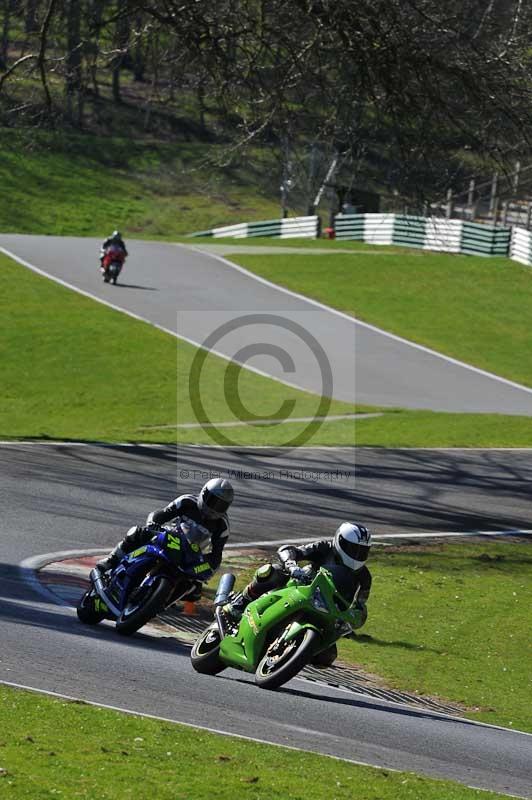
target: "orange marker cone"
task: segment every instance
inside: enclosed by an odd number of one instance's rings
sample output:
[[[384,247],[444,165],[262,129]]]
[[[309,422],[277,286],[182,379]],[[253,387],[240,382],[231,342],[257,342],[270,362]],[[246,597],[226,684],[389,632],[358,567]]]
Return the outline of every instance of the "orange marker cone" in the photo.
[[[192,615],[190,616],[196,615],[197,611],[196,609],[196,605],[194,601],[184,601],[183,608],[183,613],[186,615]]]

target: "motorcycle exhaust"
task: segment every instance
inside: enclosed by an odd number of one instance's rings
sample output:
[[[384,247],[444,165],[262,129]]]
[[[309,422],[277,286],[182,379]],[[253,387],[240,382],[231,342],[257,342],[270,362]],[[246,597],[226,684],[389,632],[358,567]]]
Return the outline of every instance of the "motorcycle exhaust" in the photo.
[[[93,584],[96,591],[111,612],[117,617],[121,617],[121,612],[113,602],[109,598],[105,590],[102,579],[99,573],[96,569],[92,569],[90,573],[90,579]]]
[[[214,605],[216,606],[223,605],[226,601],[234,586],[235,580],[235,575],[231,573],[226,573],[221,578],[218,587],[216,595],[214,599]]]
[[[225,573],[222,577],[219,583],[216,595],[214,600],[215,610],[215,617],[221,640],[225,637],[227,632],[226,627],[226,622],[222,610],[222,606],[227,600],[234,586],[235,580],[235,576],[231,573]]]

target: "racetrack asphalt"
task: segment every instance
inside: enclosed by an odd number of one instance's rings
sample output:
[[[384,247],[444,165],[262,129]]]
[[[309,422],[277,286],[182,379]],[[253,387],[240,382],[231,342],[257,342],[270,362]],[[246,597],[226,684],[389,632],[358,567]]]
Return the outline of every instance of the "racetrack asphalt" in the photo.
[[[228,357],[241,353],[236,359],[289,384],[347,401],[373,405],[459,412],[484,412],[532,415],[532,390],[479,371],[412,344],[339,313],[262,281],[218,256],[188,246],[155,242],[131,241],[131,254],[116,287],[102,283],[97,267],[100,242],[90,238],[30,236],[1,234],[0,247],[51,275],[101,299],[199,344],[212,337],[210,348]],[[332,386],[327,381],[328,366],[331,370]]]
[[[111,547],[130,524],[142,522],[147,513],[183,491],[195,490],[212,474],[228,472],[237,489],[232,539],[236,543],[309,539],[330,535],[339,519],[360,517],[378,534],[531,528],[528,512],[532,459],[531,451],[397,451],[338,449],[299,450],[286,454],[265,450],[144,447],[13,444],[0,446],[0,538],[2,549],[0,596],[0,680],[24,685],[203,726],[391,768],[405,769],[530,798],[532,783],[532,737],[375,699],[296,679],[276,694],[257,690],[248,676],[229,670],[216,679],[194,674],[190,666],[187,649],[173,641],[140,633],[128,640],[120,639],[107,623],[94,630],[80,626],[72,610],[54,605],[35,592],[21,561],[44,553]],[[531,414],[531,393],[433,355],[271,287],[210,256],[176,245],[134,242],[120,285],[112,287],[101,284],[96,267],[97,240],[1,235],[0,244],[43,271],[176,333],[178,307],[185,310],[178,332],[200,343],[212,327],[239,314],[274,312],[302,325],[304,321],[324,346],[335,376],[335,396],[361,403],[441,409]],[[319,391],[319,376],[296,344],[290,353],[303,359],[289,381]],[[252,362],[282,380],[287,377],[273,357]],[[262,329],[260,336],[271,344],[286,347],[286,336]],[[353,394],[353,350],[356,355],[356,398]],[[238,337],[233,347],[249,342]],[[197,326],[204,316],[210,325]]]
[[[2,554],[0,593],[0,680],[32,687],[255,738],[391,768],[410,770],[529,798],[532,785],[532,737],[373,698],[298,679],[274,694],[257,689],[248,675],[230,670],[215,678],[195,674],[191,668],[187,648],[172,640],[140,633],[125,641],[106,623],[93,630],[79,624],[72,609],[53,605],[34,591],[19,563],[42,553],[111,547],[131,523],[142,522],[148,511],[165,503],[179,492],[196,490],[210,472],[231,473],[237,495],[232,516],[232,542],[243,543],[259,539],[284,540],[328,536],[342,516],[361,517],[378,535],[400,531],[523,527],[527,523],[528,493],[532,471],[532,452],[335,450],[311,449],[284,454],[271,450],[104,446],[30,443],[0,445],[0,531]],[[352,472],[347,480],[338,473]],[[351,477],[356,458],[356,478]]]

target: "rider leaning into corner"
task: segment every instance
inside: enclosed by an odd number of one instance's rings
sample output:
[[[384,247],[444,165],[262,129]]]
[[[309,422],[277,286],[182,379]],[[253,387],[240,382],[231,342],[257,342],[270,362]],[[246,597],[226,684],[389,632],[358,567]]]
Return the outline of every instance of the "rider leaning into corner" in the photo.
[[[128,252],[121,234],[118,230],[115,230],[110,237],[107,238],[103,243],[101,247],[100,254],[100,266],[103,266],[103,258],[104,258],[106,249],[111,245],[115,245],[119,247],[123,250],[126,257],[128,256]]]
[[[334,567],[336,588],[350,602],[355,601],[355,608],[358,612],[359,623],[354,627],[359,628],[363,626],[367,618],[366,604],[370,593],[372,580],[371,575],[365,563],[368,557],[371,545],[371,535],[363,525],[344,521],[336,531],[332,539],[313,542],[302,546],[284,545],[277,550],[279,564],[266,564],[258,568],[251,582],[224,607],[224,611],[236,621],[241,617],[244,610],[249,603],[269,591],[285,586],[290,578],[309,583],[319,567]],[[317,656],[319,666],[330,666],[337,657],[337,648],[335,643]],[[302,561],[309,562],[308,566],[302,567],[297,564]]]
[[[229,524],[227,512],[233,500],[234,492],[231,483],[224,479],[211,479],[202,488],[198,496],[185,494],[178,497],[162,509],[151,512],[148,516],[145,526],[135,526],[129,529],[124,537],[105,559],[100,560],[96,565],[96,569],[103,575],[117,566],[123,556],[146,544],[153,538],[160,526],[170,522],[192,522],[198,527],[205,529],[205,533],[210,537],[210,545],[204,555],[212,570],[215,571],[221,563],[223,549],[229,536]],[[181,599],[198,600],[201,596],[201,582],[194,582],[189,593]]]

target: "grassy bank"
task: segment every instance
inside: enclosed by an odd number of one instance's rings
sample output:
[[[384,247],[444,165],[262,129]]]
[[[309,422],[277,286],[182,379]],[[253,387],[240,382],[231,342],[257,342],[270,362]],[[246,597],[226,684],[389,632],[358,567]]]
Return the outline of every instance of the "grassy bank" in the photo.
[[[3,287],[3,312],[0,318],[0,356],[2,363],[2,377],[0,415],[0,436],[103,440],[176,441],[176,424],[198,423],[191,401],[200,393],[205,410],[205,419],[215,422],[237,420],[231,408],[237,389],[240,399],[249,412],[263,418],[276,414],[286,400],[295,402],[291,415],[297,418],[312,416],[319,407],[319,398],[244,370],[233,380],[225,400],[224,381],[228,368],[227,361],[207,355],[198,384],[189,389],[189,377],[197,350],[189,344],[68,290],[0,256],[0,271]],[[282,443],[287,441],[283,426],[258,427],[247,425],[237,429],[245,442],[260,444],[270,441]],[[179,429],[180,441],[196,442],[200,433],[212,444],[213,439],[199,428]],[[333,401],[330,413],[352,412],[354,407]],[[342,433],[345,443],[353,443],[353,432],[351,423]],[[307,423],[293,423],[299,433]],[[311,439],[311,443],[321,443],[318,432]]]
[[[0,412],[0,436],[4,438],[46,438],[179,443],[223,443],[210,428],[176,426],[199,422],[192,406],[188,380],[196,351],[192,346],[59,286],[0,256],[0,269],[3,281],[3,312],[0,318],[0,354],[3,372]],[[310,445],[446,446],[532,446],[532,427],[529,419],[497,415],[469,415],[396,411],[371,419],[330,421],[311,429],[304,442]],[[262,419],[276,414],[287,399],[296,401],[290,417],[312,417],[319,408],[319,398],[243,370],[238,379],[238,394],[250,413]],[[223,388],[228,363],[215,357],[207,357],[199,386],[207,421],[239,421],[229,406],[236,389],[225,400]],[[308,426],[307,422],[263,426],[247,424],[219,431],[235,444],[284,444],[296,440]],[[368,410],[333,401],[328,412],[332,415]]]
[[[411,800],[415,798],[457,800],[502,797],[494,794],[466,788],[450,782],[433,780],[409,774],[367,768],[308,753],[301,753],[209,733],[12,689],[0,685],[0,727],[9,734],[0,737],[0,781],[3,797],[9,800],[25,800],[55,796],[111,800],[155,796],[161,799],[232,800],[236,797],[251,797],[257,800],[321,800],[325,797],[338,800]]]
[[[393,258],[389,252],[381,255],[348,254],[318,255],[308,258],[303,255],[236,255],[233,260],[263,277],[339,309],[396,334],[515,381],[532,386],[532,328],[529,322],[532,315],[532,270],[505,258],[488,258],[430,253],[404,253]]]
[[[469,709],[467,715],[490,723],[532,732],[532,712],[528,700],[532,687],[532,643],[530,639],[530,608],[532,604],[532,549],[529,541],[522,544],[497,541],[476,544],[463,542],[454,544],[396,548],[374,548],[371,565],[374,581],[369,620],[357,642],[344,641],[341,652],[350,659],[363,664],[365,668],[382,676],[392,685],[430,695],[438,695],[463,704]]]
[[[339,644],[340,659],[378,677],[386,686],[439,698],[463,705],[463,715],[492,724],[532,732],[532,712],[529,701],[532,684],[532,644],[530,638],[530,608],[532,604],[532,549],[530,541],[504,541],[491,539],[483,542],[463,540],[457,543],[373,547],[369,565],[373,578],[368,620],[354,640],[342,639]],[[238,586],[244,586],[254,569],[249,568],[239,576]]]
[[[379,416],[354,419],[325,422],[307,443],[327,446],[344,445],[392,447],[532,447],[532,422],[530,417],[490,414],[456,414],[425,411],[386,411]],[[191,429],[155,429],[138,431],[138,436],[149,436],[151,441],[177,441],[183,443],[193,441],[199,444],[212,444],[210,430]],[[305,423],[288,423],[277,427],[253,427],[253,441],[258,444],[281,444],[300,434]],[[235,444],[244,445],[250,441],[250,430],[248,426],[224,430]]]
[[[129,237],[172,239],[193,231],[250,219],[266,219],[278,216],[279,207],[264,177],[272,172],[268,151],[253,153],[238,165],[215,169],[205,158],[216,155],[216,146],[190,142],[171,143],[60,133],[28,132],[12,129],[0,129],[0,184],[3,190],[0,202],[0,231],[21,233],[106,236],[115,228],[119,228]]]

